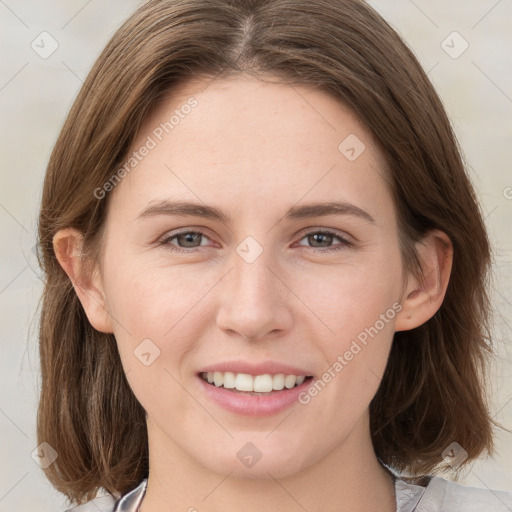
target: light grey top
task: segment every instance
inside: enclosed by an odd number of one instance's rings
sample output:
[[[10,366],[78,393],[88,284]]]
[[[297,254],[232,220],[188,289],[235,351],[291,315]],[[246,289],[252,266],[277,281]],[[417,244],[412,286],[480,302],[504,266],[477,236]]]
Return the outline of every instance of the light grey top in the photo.
[[[512,512],[512,492],[497,491],[464,486],[447,480],[441,477],[433,476],[426,487],[411,484],[397,477],[395,481],[396,501],[396,512]],[[96,498],[83,505],[66,510],[66,512],[136,512],[144,496],[148,479],[144,479],[137,487],[127,493],[118,500],[110,494]]]

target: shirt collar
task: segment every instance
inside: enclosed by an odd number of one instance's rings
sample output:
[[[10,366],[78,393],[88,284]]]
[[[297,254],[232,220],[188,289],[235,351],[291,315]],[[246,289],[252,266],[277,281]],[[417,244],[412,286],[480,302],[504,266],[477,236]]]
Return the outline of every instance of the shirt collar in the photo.
[[[411,484],[397,477],[394,478],[397,510],[397,512],[413,512],[416,506],[427,489],[422,486]],[[139,485],[120,498],[116,503],[112,512],[137,512],[145,494],[147,486],[147,479],[143,479]]]

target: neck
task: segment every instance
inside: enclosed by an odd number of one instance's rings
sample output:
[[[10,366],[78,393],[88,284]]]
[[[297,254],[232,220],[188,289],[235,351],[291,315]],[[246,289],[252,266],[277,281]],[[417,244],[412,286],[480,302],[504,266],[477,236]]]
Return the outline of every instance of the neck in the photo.
[[[233,477],[228,470],[224,473],[212,471],[183,451],[154,425],[148,426],[150,462],[150,468],[147,489],[139,512],[162,512],[172,510],[182,510],[192,512],[232,512],[242,510],[247,512],[276,511],[282,512],[304,510],[311,512],[368,512],[378,510],[382,512],[395,512],[396,508],[393,483],[389,473],[379,462],[373,450],[369,430],[357,425],[343,443],[315,464],[284,478],[275,478],[268,472],[260,478],[245,479]],[[368,425],[368,416],[362,418],[363,425]]]

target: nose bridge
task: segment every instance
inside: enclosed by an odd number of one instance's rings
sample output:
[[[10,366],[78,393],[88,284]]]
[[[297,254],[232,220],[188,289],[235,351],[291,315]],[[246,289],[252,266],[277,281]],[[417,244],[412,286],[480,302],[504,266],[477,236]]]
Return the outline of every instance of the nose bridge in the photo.
[[[227,277],[228,281],[225,285],[217,320],[219,327],[225,330],[234,331],[246,338],[257,339],[274,330],[284,330],[288,328],[291,320],[291,315],[285,303],[285,292],[283,283],[276,277],[276,270],[271,267],[277,267],[276,258],[272,257],[270,249],[265,248],[252,237],[248,237],[239,244],[233,257],[233,266]]]
[[[234,259],[232,272],[234,284],[237,294],[240,299],[244,298],[254,301],[257,306],[259,299],[275,299],[276,288],[275,277],[269,268],[275,263],[275,259],[271,256],[269,248],[258,250],[248,242],[244,242],[237,247],[237,254]]]

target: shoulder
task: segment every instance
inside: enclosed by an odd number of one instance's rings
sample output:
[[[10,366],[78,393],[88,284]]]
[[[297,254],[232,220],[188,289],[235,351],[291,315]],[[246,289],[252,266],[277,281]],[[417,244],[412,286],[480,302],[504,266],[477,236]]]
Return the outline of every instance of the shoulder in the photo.
[[[136,512],[145,493],[147,483],[147,479],[143,479],[137,486],[120,497],[116,497],[112,494],[108,494],[101,496],[89,501],[85,504],[68,509],[63,512]]]
[[[450,481],[438,476],[433,476],[426,487],[410,484],[400,479],[396,482],[398,512],[449,512],[510,512],[512,508],[512,492],[500,491],[487,488],[479,488],[466,486]]]
[[[465,486],[436,476],[430,481],[423,498],[427,504],[438,502],[443,509],[450,510],[450,507],[459,512],[475,512],[479,511],[492,512],[510,512],[512,509],[512,492],[499,491],[488,488],[478,488]]]

